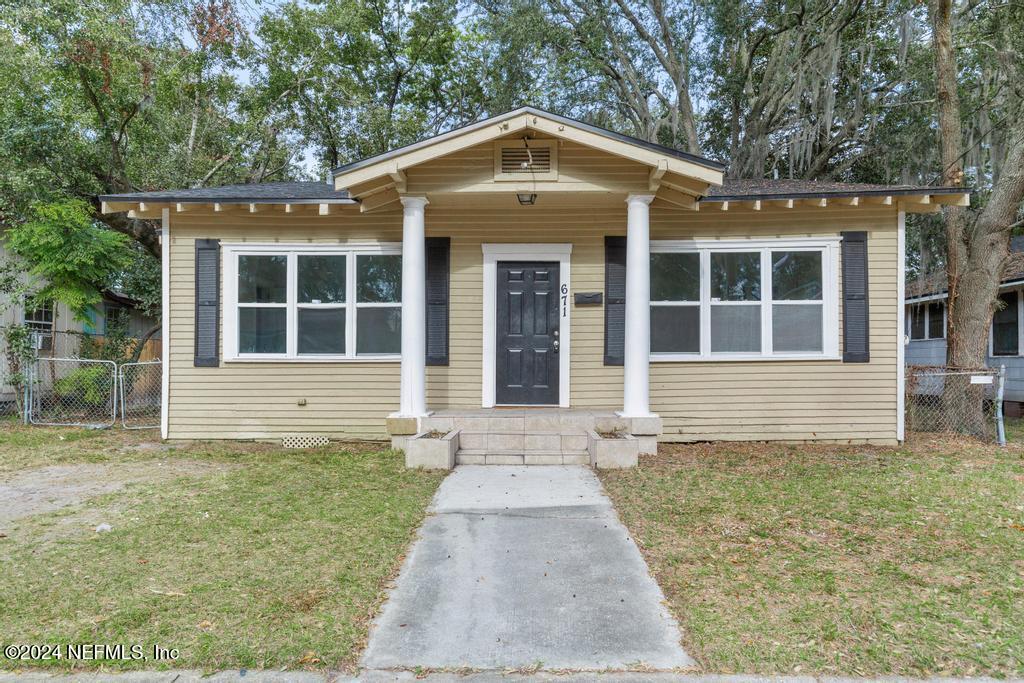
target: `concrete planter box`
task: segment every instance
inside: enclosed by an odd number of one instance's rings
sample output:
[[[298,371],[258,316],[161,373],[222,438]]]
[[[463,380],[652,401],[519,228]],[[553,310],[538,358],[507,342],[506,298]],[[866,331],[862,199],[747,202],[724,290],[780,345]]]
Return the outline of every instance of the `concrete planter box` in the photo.
[[[452,430],[440,438],[431,437],[428,432],[420,433],[408,439],[405,445],[405,463],[407,468],[438,469],[449,470],[453,468],[455,463],[455,455],[459,448],[459,430]]]
[[[588,433],[588,448],[592,466],[603,469],[622,468],[637,467],[640,443],[638,439],[631,434],[622,434],[620,438],[604,438],[595,431],[591,429]]]

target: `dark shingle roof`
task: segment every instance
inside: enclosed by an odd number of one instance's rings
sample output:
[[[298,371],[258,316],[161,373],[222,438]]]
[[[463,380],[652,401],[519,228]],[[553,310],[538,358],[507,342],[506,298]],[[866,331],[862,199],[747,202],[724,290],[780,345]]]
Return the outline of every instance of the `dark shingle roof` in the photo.
[[[846,197],[872,195],[930,194],[952,194],[968,192],[964,187],[946,187],[857,183],[847,183],[827,181],[757,179],[726,179],[721,187],[711,187],[707,196],[700,201],[711,202],[731,200],[751,200],[762,199]]]
[[[355,203],[346,190],[335,191],[332,184],[314,181],[278,182],[228,185],[215,187],[104,195],[99,197],[100,201],[115,202],[147,201],[154,202],[206,203],[215,202],[288,203]]]
[[[929,296],[945,294],[947,290],[948,280],[946,270],[943,268],[908,282],[905,289],[905,298],[910,299]],[[1024,237],[1017,236],[1011,239],[1010,246],[1010,253],[1005,264],[1001,281],[1002,283],[1024,281]]]

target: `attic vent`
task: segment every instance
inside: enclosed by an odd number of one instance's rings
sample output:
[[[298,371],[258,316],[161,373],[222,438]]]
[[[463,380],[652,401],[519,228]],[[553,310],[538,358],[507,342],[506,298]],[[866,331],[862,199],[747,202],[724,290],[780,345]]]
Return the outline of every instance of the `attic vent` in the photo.
[[[540,147],[533,149],[525,146],[521,148],[507,147],[502,149],[501,166],[501,173],[534,173],[539,172],[546,173],[551,170],[551,157],[550,148]]]
[[[495,180],[557,180],[557,145],[555,140],[539,140],[525,139],[523,140],[505,140],[497,142],[495,148]]]

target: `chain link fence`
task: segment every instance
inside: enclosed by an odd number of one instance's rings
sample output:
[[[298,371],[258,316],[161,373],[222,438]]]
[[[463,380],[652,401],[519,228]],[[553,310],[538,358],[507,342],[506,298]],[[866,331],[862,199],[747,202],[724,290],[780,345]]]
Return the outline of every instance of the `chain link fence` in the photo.
[[[116,386],[117,364],[111,361],[70,358],[48,358],[40,357],[32,364],[29,385],[29,420],[32,424],[55,426],[75,426],[99,428],[112,426],[116,422],[117,390]]]
[[[126,429],[144,429],[160,427],[161,413],[162,367],[161,360],[121,364],[118,370],[119,400],[122,426]]]
[[[977,369],[923,366],[908,366],[906,374],[906,431],[910,434],[949,434],[973,437],[985,441],[1005,444],[1005,435],[1002,406],[1005,368],[983,368]]]

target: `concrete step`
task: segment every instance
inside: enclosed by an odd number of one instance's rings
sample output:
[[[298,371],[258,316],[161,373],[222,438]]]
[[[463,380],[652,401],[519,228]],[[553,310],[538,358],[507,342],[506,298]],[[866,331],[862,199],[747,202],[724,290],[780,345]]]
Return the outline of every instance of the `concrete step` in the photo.
[[[531,453],[543,451],[585,451],[587,447],[587,434],[581,430],[522,432],[490,431],[470,431],[462,430],[459,436],[461,448],[473,450],[504,451],[518,451],[522,453]]]
[[[456,453],[456,464],[530,465],[586,465],[590,463],[590,456],[586,450],[546,451],[527,452],[511,450],[503,450],[461,449]]]
[[[583,431],[593,429],[597,420],[593,415],[582,413],[551,413],[525,416],[455,416],[445,415],[424,417],[421,421],[421,429],[427,431],[434,430],[445,431],[453,429],[478,432],[487,431],[510,432],[555,432],[564,430]]]

